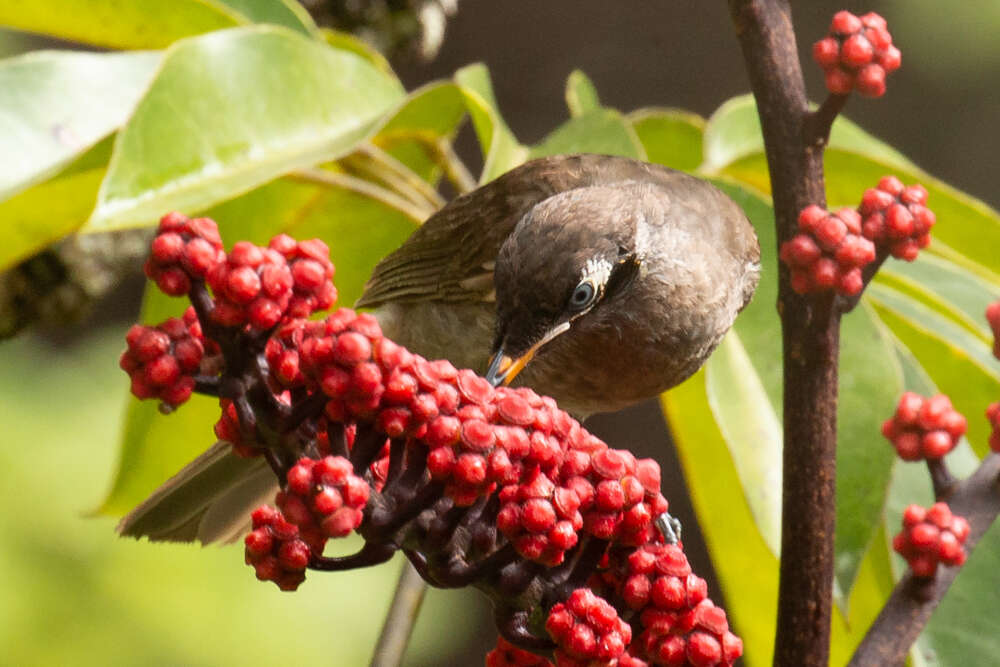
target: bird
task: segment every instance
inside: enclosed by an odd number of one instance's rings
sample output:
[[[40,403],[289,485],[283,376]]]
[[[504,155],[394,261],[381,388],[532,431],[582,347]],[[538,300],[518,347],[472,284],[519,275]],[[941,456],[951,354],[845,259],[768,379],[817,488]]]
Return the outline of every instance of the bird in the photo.
[[[704,363],[751,299],[760,277],[760,248],[754,229],[743,210],[713,184],[683,172],[629,158],[594,154],[574,154],[534,159],[455,199],[433,214],[396,250],[377,263],[355,307],[372,309],[386,337],[429,359],[446,358],[458,367],[473,368],[492,383],[527,387],[556,399],[560,407],[581,420],[595,413],[614,411],[654,396],[682,382]],[[239,539],[252,507],[272,499],[277,483],[269,467],[258,459],[240,459],[221,441],[174,476],[119,523],[119,534],[150,539],[211,542]]]

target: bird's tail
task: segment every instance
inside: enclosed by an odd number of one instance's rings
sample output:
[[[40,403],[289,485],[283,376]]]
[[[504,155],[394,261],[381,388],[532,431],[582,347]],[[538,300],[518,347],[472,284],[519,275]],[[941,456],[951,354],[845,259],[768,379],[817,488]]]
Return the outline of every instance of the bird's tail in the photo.
[[[256,506],[272,500],[277,487],[277,478],[262,458],[247,459],[236,456],[228,443],[220,441],[173,476],[119,522],[117,530],[120,535],[138,538],[146,537],[153,541],[170,541],[189,542],[197,540],[204,544],[235,541],[249,529],[251,512]]]

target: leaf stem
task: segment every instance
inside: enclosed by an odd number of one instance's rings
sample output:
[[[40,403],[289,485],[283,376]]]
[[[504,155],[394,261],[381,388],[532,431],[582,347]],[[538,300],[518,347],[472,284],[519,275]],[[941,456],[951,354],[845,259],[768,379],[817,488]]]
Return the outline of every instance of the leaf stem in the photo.
[[[290,173],[289,177],[302,182],[311,183],[333,188],[342,188],[370,198],[398,211],[415,222],[420,224],[433,213],[433,209],[419,206],[392,191],[366,180],[356,177],[319,168],[314,167],[298,169]]]
[[[408,167],[390,154],[371,143],[360,145],[358,149],[359,153],[378,165],[381,169],[373,170],[373,175],[384,180],[389,185],[402,194],[409,194],[414,203],[426,205],[436,210],[444,206],[446,202],[432,186]]]
[[[371,662],[371,667],[397,667],[401,664],[427,588],[426,584],[408,560],[404,560],[403,565],[390,608],[386,616]]]

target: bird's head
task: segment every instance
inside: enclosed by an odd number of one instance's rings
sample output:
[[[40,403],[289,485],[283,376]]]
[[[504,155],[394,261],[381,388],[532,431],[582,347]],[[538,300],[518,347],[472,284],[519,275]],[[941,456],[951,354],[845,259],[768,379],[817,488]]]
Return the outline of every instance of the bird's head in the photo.
[[[509,384],[532,358],[559,336],[564,340],[585,335],[588,325],[596,323],[598,316],[622,297],[638,274],[641,260],[636,248],[637,219],[651,194],[647,188],[634,189],[618,185],[585,187],[560,193],[542,201],[527,213],[501,247],[494,270],[494,282],[496,293],[497,327],[493,348],[493,357],[486,377],[494,384]]]

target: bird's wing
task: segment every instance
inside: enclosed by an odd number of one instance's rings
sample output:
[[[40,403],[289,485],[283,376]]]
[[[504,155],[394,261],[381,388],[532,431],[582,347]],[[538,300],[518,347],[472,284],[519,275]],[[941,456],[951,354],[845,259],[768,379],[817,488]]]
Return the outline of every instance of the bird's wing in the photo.
[[[628,159],[594,155],[573,155],[542,158],[522,165],[471,193],[458,197],[432,216],[398,249],[378,263],[356,306],[373,307],[389,302],[450,301],[488,301],[493,290],[492,275],[493,264],[500,247],[519,221],[533,206],[556,193],[588,185],[605,184],[626,180],[650,180],[673,179],[678,172]]]
[[[146,537],[153,541],[199,541],[203,544],[235,541],[249,528],[251,511],[259,505],[272,499],[277,488],[276,476],[261,458],[247,459],[236,456],[228,443],[219,442],[182,469],[121,520],[117,527],[118,534],[137,538]]]

